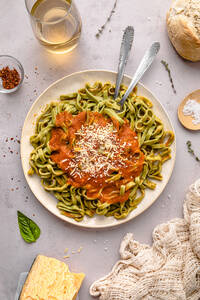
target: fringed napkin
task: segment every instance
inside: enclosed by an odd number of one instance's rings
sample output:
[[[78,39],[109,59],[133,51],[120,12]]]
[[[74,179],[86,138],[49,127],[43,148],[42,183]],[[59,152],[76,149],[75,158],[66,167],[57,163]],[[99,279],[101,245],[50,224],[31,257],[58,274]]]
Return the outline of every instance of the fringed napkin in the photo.
[[[120,247],[120,252],[121,260],[115,264],[110,274],[93,283],[90,289],[91,296],[100,296],[100,300],[138,300],[142,299],[153,300],[200,300],[200,180],[190,186],[189,191],[184,202],[184,219],[177,218],[172,220],[167,223],[159,225],[153,230],[153,243],[152,247],[139,243],[133,239],[133,235],[129,232],[124,238]]]

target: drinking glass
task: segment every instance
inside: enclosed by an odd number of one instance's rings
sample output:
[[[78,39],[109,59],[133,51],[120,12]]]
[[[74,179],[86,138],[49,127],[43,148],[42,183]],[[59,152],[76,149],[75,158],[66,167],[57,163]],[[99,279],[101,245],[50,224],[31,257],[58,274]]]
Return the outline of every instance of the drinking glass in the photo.
[[[73,0],[25,0],[26,7],[29,14],[32,27],[34,33],[39,42],[48,50],[54,53],[65,53],[70,51],[76,47],[78,43],[80,37],[81,31],[81,19],[78,11]]]

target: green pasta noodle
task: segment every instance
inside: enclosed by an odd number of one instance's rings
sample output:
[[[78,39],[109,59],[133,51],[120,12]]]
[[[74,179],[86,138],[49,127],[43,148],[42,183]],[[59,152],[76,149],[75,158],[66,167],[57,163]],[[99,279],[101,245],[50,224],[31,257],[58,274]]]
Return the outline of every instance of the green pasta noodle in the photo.
[[[123,84],[121,86],[118,98],[114,101],[114,96],[115,86],[109,82],[104,83],[100,82],[95,82],[93,86],[86,82],[85,87],[76,92],[60,96],[60,101],[49,103],[36,121],[35,134],[30,137],[30,142],[34,149],[30,155],[30,168],[28,174],[32,176],[35,172],[41,179],[41,183],[45,190],[53,194],[58,200],[57,206],[61,213],[78,221],[82,221],[85,215],[91,217],[95,214],[102,215],[108,217],[112,216],[117,219],[125,218],[131,211],[135,209],[145,196],[145,191],[147,188],[152,190],[156,188],[156,184],[153,180],[162,180],[162,167],[164,162],[171,158],[171,151],[170,146],[174,139],[174,133],[170,131],[165,131],[163,124],[154,113],[152,109],[152,104],[149,100],[142,96],[137,95],[136,89],[132,91],[121,109],[119,103],[127,88]],[[67,183],[67,176],[65,172],[58,167],[56,163],[52,161],[51,157],[52,151],[49,144],[51,137],[51,131],[55,126],[56,116],[60,113],[66,111],[74,115],[84,111],[98,112],[109,118],[114,118],[121,126],[127,119],[132,130],[136,132],[141,152],[144,154],[145,158],[141,174],[133,179],[129,182],[120,186],[119,193],[123,196],[125,192],[130,191],[129,197],[127,201],[110,204],[106,202],[102,203],[99,199],[93,199],[87,196],[86,190],[82,187],[76,188]],[[123,176],[113,169],[113,174],[105,182],[111,182],[119,180]],[[67,127],[63,126],[63,130],[67,132]],[[110,196],[115,198],[115,192]]]

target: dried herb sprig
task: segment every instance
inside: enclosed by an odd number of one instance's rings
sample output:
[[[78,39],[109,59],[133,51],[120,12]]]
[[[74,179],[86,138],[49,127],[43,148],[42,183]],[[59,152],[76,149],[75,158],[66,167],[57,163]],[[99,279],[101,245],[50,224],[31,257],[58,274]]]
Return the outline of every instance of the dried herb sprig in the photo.
[[[164,66],[166,70],[168,73],[169,78],[171,85],[172,88],[174,93],[176,94],[176,91],[173,81],[171,74],[171,72],[169,68],[169,65],[166,61],[162,60],[161,61],[161,62]]]
[[[195,157],[196,161],[200,162],[200,161],[199,157],[197,157],[194,151],[191,147],[192,147],[192,145],[191,141],[187,141],[186,144],[187,144],[188,152],[190,153]]]
[[[117,5],[117,1],[119,0],[115,0],[114,5],[111,11],[110,12],[110,13],[105,23],[98,29],[98,34],[97,32],[95,36],[98,38],[100,37],[100,36],[103,32],[107,24],[111,19],[112,15],[116,12],[115,11]]]

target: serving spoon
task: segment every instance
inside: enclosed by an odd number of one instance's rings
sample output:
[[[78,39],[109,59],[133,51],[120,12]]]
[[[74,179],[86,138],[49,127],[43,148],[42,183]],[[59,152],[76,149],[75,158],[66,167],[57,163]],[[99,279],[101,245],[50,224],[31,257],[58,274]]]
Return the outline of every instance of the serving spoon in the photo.
[[[129,55],[132,45],[134,37],[134,29],[132,26],[128,26],[124,31],[124,33],[122,39],[120,53],[119,60],[117,77],[116,81],[116,85],[115,90],[114,99],[116,99],[118,95],[122,79],[123,79],[124,71],[125,71],[125,67],[127,63]]]
[[[155,41],[145,53],[141,61],[139,66],[136,71],[130,84],[127,90],[119,103],[122,106],[129,95],[141,78],[148,68],[149,68],[157,54],[160,48],[160,43]]]

